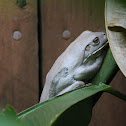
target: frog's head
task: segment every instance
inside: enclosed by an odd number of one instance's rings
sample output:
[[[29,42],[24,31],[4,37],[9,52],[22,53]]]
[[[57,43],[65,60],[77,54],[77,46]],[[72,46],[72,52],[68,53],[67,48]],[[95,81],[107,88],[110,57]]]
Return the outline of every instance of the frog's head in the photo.
[[[90,39],[85,48],[84,53],[86,59],[87,57],[92,56],[94,58],[98,57],[104,50],[104,49],[108,43],[107,40],[108,42],[106,34],[103,32],[94,32],[94,33],[90,38]]]
[[[64,64],[71,69],[75,69],[77,67],[81,65],[87,61],[87,63],[90,59],[92,61],[98,57],[99,57],[101,52],[103,52],[104,48],[103,48],[106,44],[107,41],[107,37],[105,33],[103,32],[97,32],[85,31],[79,36],[78,37],[78,38],[73,41],[65,51],[62,56],[64,56],[60,58],[65,59],[64,61],[63,59],[63,64]]]

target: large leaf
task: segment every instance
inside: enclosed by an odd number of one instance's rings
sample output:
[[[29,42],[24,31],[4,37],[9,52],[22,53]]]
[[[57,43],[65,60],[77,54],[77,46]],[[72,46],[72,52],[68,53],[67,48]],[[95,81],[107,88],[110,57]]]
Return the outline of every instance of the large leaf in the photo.
[[[51,126],[62,113],[70,107],[75,104],[79,102],[80,101],[84,100],[83,103],[84,104],[79,103],[79,106],[81,106],[81,110],[79,107],[78,109],[81,113],[81,111],[85,112],[84,115],[84,117],[79,116],[81,115],[76,115],[76,117],[80,118],[81,123],[75,120],[71,121],[70,120],[71,117],[69,115],[69,118],[67,122],[65,122],[66,125],[64,126],[68,126],[68,124],[74,126],[79,126],[83,125],[87,126],[89,124],[91,116],[92,110],[92,100],[90,100],[91,96],[101,91],[103,91],[109,88],[110,86],[102,84],[98,84],[100,85],[94,85],[87,87],[81,88],[70,92],[57,97],[53,98],[48,101],[41,103],[23,112],[18,115],[24,123],[27,126]],[[81,105],[86,105],[82,107]],[[62,126],[61,124],[60,126]]]
[[[100,85],[93,85],[88,87],[84,87],[67,93],[57,97],[50,99],[50,100],[43,103],[41,103],[19,114],[18,116],[25,125],[26,126],[50,126],[54,124],[54,125],[61,126],[83,126],[88,126],[88,125],[90,121],[92,110],[92,105],[93,105],[90,99],[91,97],[92,96],[97,93],[103,91],[108,92],[126,101],[126,95],[122,94],[119,92],[113,89],[109,86],[102,83],[98,84]],[[65,120],[59,121],[56,123],[54,123],[59,116],[67,109],[78,102],[80,103],[78,104],[80,105],[73,107],[75,108],[69,109],[71,113],[72,110],[75,111],[72,113],[76,112],[75,110],[79,111],[80,112],[79,115],[76,115],[77,118],[72,118],[72,121],[71,119],[72,115],[68,115],[70,116],[67,118],[67,122],[64,121],[66,121],[66,117],[65,116]],[[83,112],[83,116],[82,117],[81,112]],[[79,102],[80,101],[81,101],[83,102]],[[82,109],[82,105],[83,107]],[[69,110],[68,113],[69,114]],[[75,120],[79,120],[77,121]],[[80,120],[80,123],[79,121]]]
[[[109,41],[112,52],[119,67],[125,76],[126,76],[126,62],[125,64],[126,60],[126,0],[106,0],[106,26],[107,34]]]

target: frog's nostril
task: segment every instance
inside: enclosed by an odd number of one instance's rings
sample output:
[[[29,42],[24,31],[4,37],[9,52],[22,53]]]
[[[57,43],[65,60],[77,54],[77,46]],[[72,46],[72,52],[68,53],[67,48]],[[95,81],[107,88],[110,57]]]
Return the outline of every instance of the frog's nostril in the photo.
[[[106,33],[103,33],[103,35],[106,35]]]

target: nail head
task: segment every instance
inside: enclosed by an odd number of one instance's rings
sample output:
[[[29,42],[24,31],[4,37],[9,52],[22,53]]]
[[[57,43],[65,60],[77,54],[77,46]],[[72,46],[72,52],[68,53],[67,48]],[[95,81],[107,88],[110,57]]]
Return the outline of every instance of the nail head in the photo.
[[[65,39],[69,39],[71,36],[71,32],[69,30],[65,30],[62,34],[62,37]]]
[[[13,39],[18,40],[20,40],[22,36],[22,35],[20,31],[14,31],[13,35]]]

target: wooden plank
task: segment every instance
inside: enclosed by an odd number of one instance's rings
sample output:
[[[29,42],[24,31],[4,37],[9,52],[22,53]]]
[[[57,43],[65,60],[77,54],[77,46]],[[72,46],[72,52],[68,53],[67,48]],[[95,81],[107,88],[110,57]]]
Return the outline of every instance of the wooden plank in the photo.
[[[27,0],[27,5],[23,8],[18,7],[16,3],[16,0],[1,0],[0,3],[0,26],[1,30],[0,35],[0,84],[0,106],[2,107],[6,105],[7,104],[11,104],[17,111],[18,112],[27,108],[33,105],[38,102],[38,51],[37,30],[37,1],[35,0]],[[14,40],[13,35],[14,31],[20,31],[22,35],[21,39],[19,40]]]
[[[105,31],[104,24],[104,0],[59,0],[52,0],[54,1],[48,0],[43,0],[42,5],[42,12],[43,18],[42,23],[43,23],[42,27],[43,31],[42,33],[43,39],[42,37],[43,44],[42,42],[43,56],[42,54],[43,61],[43,65],[42,69],[43,73],[43,86],[44,84],[45,78],[47,73],[53,64],[56,59],[65,49],[79,34],[85,30],[98,31]],[[124,126],[126,125],[125,116],[126,110],[126,106],[124,102],[120,100],[119,99],[107,94],[104,94],[100,99],[99,101],[95,107],[93,113],[92,122],[91,120],[90,126],[106,126],[104,125],[111,126],[117,126],[119,125]],[[126,94],[126,88],[124,83],[126,83],[126,80],[121,73],[118,73],[114,80],[112,81],[111,85],[117,89],[118,89],[122,91]],[[71,37],[67,40],[62,38],[62,34],[64,30],[69,30],[71,33]]]

